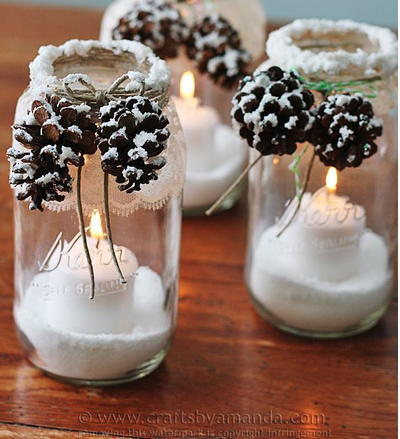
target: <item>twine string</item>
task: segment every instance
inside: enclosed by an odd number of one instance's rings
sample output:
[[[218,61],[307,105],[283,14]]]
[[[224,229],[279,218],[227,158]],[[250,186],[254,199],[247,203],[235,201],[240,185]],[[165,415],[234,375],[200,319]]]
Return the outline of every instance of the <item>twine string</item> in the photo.
[[[146,86],[144,78],[141,78],[142,74],[138,73],[138,78],[135,80],[141,84],[137,90],[125,90],[127,89],[121,86],[127,81],[131,79],[131,75],[126,73],[115,80],[108,89],[98,89],[93,86],[94,85],[81,77],[79,77],[73,81],[68,80],[68,77],[64,78],[60,92],[64,92],[67,97],[74,101],[87,103],[88,104],[92,103],[101,106],[112,100],[118,100],[138,95],[145,96],[152,100],[157,100],[160,106],[163,107],[168,103],[168,91],[164,89],[160,90],[146,90]],[[74,88],[70,86],[74,84],[79,84],[84,88]]]
[[[96,89],[91,82],[87,81],[84,77],[80,76],[73,79],[66,77],[63,81],[63,90],[68,98],[76,102],[82,102],[88,104],[94,104],[101,107],[110,101],[123,99],[132,96],[144,96],[146,91],[145,88],[146,84],[143,75],[138,73],[136,81],[140,82],[140,86],[138,90],[127,91],[122,85],[131,78],[131,74],[125,74],[116,79],[108,89]],[[95,293],[95,281],[93,264],[88,246],[84,223],[81,192],[82,171],[79,166],[77,178],[77,211],[81,236],[89,270],[91,289],[90,299],[94,299]],[[113,261],[119,275],[122,284],[126,284],[126,280],[119,264],[115,251],[112,236],[109,203],[109,195],[108,174],[104,173],[104,208],[107,231],[107,237]],[[157,91],[149,90],[146,97],[150,99],[157,99],[161,108],[168,103],[168,94],[166,90]],[[73,84],[80,84],[83,88],[74,88],[70,86]]]

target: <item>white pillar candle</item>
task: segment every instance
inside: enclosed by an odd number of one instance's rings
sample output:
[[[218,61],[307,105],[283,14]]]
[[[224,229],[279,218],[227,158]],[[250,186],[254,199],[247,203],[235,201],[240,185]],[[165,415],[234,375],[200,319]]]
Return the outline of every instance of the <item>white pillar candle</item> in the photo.
[[[104,237],[102,230],[100,217],[98,212],[93,212],[90,230],[92,236],[87,238],[89,250],[93,264],[96,286],[94,299],[90,301],[90,280],[88,266],[81,237],[77,235],[76,239],[70,242],[59,241],[49,256],[40,273],[32,281],[31,288],[44,297],[46,319],[49,324],[62,330],[88,334],[102,334],[130,333],[132,329],[132,305],[135,280],[138,264],[136,257],[130,250],[124,247],[114,246],[114,250],[127,283],[123,285],[113,261],[108,241]]]
[[[388,265],[389,255],[388,249],[382,237],[365,228],[366,220],[364,207],[350,204],[347,197],[334,194],[336,183],[330,183],[328,179],[326,188],[322,188],[313,195],[306,193],[301,203],[301,208],[293,221],[283,233],[279,235],[293,213],[296,204],[290,205],[280,221],[272,227],[267,228],[261,236],[254,253],[250,275],[250,288],[255,298],[281,323],[303,330],[327,332],[344,331],[357,326],[366,317],[385,306],[390,295],[391,275]]]
[[[365,211],[363,207],[350,203],[348,197],[336,195],[337,174],[334,168],[329,169],[326,185],[314,194],[306,193],[302,198],[300,208],[292,223],[277,240],[273,243],[279,247],[279,252],[291,263],[304,275],[328,281],[338,281],[346,279],[355,273],[359,254],[360,239],[365,229]],[[289,207],[279,222],[278,227],[284,227],[292,216],[297,206],[297,198]]]
[[[187,144],[187,159],[186,182],[184,189],[184,197],[183,204],[185,209],[192,209],[208,207],[225,191],[240,173],[244,167],[247,159],[247,148],[230,127],[223,124],[216,110],[212,107],[201,105],[198,99],[194,97],[195,93],[195,84],[194,75],[189,71],[183,74],[180,84],[180,97],[175,97],[175,103]]]
[[[188,146],[187,151],[187,168],[188,172],[192,172],[208,170],[215,166],[214,147],[214,136],[216,128],[220,125],[220,118],[216,110],[208,106],[201,105],[198,99],[194,97],[195,88],[194,75],[189,71],[182,75],[180,86],[180,98],[175,98],[176,109],[179,116],[186,141]]]

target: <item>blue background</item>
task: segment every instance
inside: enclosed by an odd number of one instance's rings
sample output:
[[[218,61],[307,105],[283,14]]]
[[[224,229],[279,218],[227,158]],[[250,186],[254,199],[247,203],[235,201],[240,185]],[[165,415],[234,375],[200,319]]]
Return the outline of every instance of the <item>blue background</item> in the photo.
[[[263,0],[270,20],[288,21],[294,18],[330,18],[334,19],[343,18],[350,18],[359,21],[380,25],[389,26],[393,28],[397,27],[397,0]],[[19,3],[42,4],[58,6],[69,6],[82,7],[101,8],[111,3],[111,0],[0,0],[0,3]]]

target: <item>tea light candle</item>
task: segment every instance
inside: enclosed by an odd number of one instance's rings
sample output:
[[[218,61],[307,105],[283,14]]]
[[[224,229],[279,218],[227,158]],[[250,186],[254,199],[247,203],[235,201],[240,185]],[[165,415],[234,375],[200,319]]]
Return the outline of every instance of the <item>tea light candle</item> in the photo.
[[[184,196],[183,205],[185,209],[192,209],[210,206],[224,192],[240,173],[244,166],[247,158],[247,149],[229,126],[223,125],[217,112],[212,107],[201,105],[199,99],[195,98],[195,80],[192,72],[187,71],[182,76],[180,83],[180,97],[175,97],[175,103],[187,144],[187,162],[186,183],[184,189]]]
[[[90,285],[87,262],[84,252],[82,240],[79,236],[75,239],[68,243],[60,243],[64,249],[48,255],[46,264],[42,267],[42,272],[37,275],[32,284],[47,294],[46,307],[47,320],[50,324],[65,330],[88,334],[109,333],[129,333],[132,329],[132,315],[131,311],[135,276],[138,266],[136,257],[130,250],[124,247],[114,246],[115,251],[122,271],[127,280],[127,284],[122,284],[118,276],[111,254],[108,241],[104,239],[104,235],[99,212],[95,210],[91,216],[90,235],[87,239],[93,265],[96,282],[95,298],[89,301],[90,291]]]
[[[296,205],[292,203],[278,223],[264,231],[254,253],[254,259],[250,276],[250,287],[255,298],[279,321],[289,326],[304,330],[325,332],[345,330],[360,323],[367,316],[386,304],[390,293],[391,276],[388,267],[388,249],[382,237],[367,229],[364,207],[351,204],[347,197],[336,195],[337,174],[335,170],[329,170],[326,187],[322,188],[313,195],[309,193],[304,195],[300,208],[294,220],[279,237],[279,233],[292,215]]]
[[[365,211],[362,207],[351,204],[346,196],[336,196],[337,176],[336,168],[329,168],[326,179],[326,186],[317,191],[314,195],[307,193],[302,197],[300,209],[293,222],[276,241],[284,257],[297,268],[299,273],[328,281],[338,281],[346,279],[355,273],[355,263],[359,255],[359,244],[361,236],[365,228]],[[289,207],[279,222],[278,227],[283,227],[292,215],[297,206],[297,198]]]

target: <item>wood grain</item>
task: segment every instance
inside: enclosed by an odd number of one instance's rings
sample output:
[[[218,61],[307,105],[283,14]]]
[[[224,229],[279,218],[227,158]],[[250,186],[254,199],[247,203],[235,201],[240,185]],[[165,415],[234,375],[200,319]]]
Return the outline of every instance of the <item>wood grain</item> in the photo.
[[[185,219],[183,227],[180,314],[174,343],[165,363],[149,377],[129,385],[105,389],[77,388],[51,380],[25,362],[13,329],[11,306],[13,297],[12,200],[7,183],[7,164],[3,154],[10,141],[10,129],[16,100],[28,82],[27,67],[41,44],[58,44],[71,37],[96,38],[101,12],[16,6],[1,4],[0,51],[0,139],[1,149],[0,172],[0,288],[0,438],[58,438],[93,437],[90,432],[102,433],[102,437],[190,437],[295,437],[301,433],[306,437],[331,437],[339,439],[393,439],[396,435],[396,307],[395,302],[380,324],[368,333],[351,339],[327,342],[306,340],[281,333],[263,321],[255,312],[248,299],[243,280],[243,267],[246,233],[244,204],[230,212],[210,219]],[[303,413],[308,415],[303,424],[296,423],[292,417]],[[258,413],[272,421],[261,425],[257,420]],[[197,415],[197,423],[190,422],[189,415]]]

